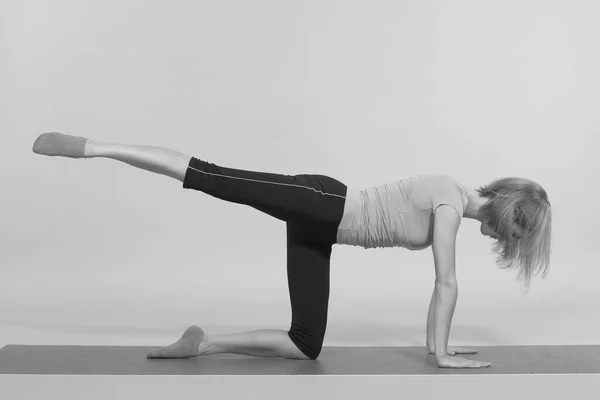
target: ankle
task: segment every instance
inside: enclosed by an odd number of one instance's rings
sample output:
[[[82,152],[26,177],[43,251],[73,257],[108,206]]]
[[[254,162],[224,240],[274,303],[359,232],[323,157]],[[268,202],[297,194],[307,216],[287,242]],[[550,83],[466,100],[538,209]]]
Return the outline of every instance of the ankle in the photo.
[[[84,158],[90,158],[99,156],[98,148],[99,142],[94,141],[90,139],[88,139],[85,144],[84,154]]]
[[[88,158],[93,157],[93,141],[90,139],[88,139],[85,144],[84,153],[84,158]]]
[[[220,352],[216,347],[213,342],[211,342],[209,335],[206,334],[200,343],[198,349],[198,356],[216,354],[220,353]]]

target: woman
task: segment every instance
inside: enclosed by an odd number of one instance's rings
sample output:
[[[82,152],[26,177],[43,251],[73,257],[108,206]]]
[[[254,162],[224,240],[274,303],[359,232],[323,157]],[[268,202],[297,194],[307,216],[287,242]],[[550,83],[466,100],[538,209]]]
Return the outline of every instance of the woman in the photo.
[[[449,329],[456,302],[457,290],[454,262],[456,234],[462,217],[481,221],[481,233],[498,240],[493,250],[499,253],[498,260],[509,268],[516,264],[528,285],[534,271],[541,268],[547,275],[549,263],[551,224],[550,204],[545,190],[535,182],[521,178],[503,178],[477,189],[465,186],[462,182],[445,175],[420,176],[362,190],[353,190],[335,179],[321,175],[286,175],[240,170],[223,167],[165,148],[149,146],[108,143],[53,132],[41,134],[35,141],[33,151],[38,154],[76,158],[104,157],[118,160],[139,168],[174,178],[183,183],[183,188],[198,190],[226,201],[248,205],[287,223],[287,270],[292,312],[292,323],[289,331],[271,329],[232,334],[208,336],[197,326],[190,326],[176,343],[149,352],[147,358],[182,358],[221,353],[232,353],[265,357],[280,357],[314,361],[321,351],[326,328],[329,292],[330,257],[333,244],[357,245],[365,248],[401,246],[413,250],[420,250],[432,245],[436,272],[436,282],[429,309],[427,329],[427,346],[440,367],[461,368],[488,367],[490,363],[451,356],[458,353],[475,353],[475,350],[447,347]]]

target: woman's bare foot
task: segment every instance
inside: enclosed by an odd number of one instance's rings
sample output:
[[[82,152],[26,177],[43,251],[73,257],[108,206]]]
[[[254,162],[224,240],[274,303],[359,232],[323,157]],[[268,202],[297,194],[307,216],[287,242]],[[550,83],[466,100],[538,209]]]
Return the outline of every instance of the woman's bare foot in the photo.
[[[85,148],[88,138],[62,134],[58,132],[47,132],[38,136],[33,145],[33,152],[38,154],[50,156],[60,156],[74,158],[85,158]]]
[[[195,325],[193,325],[186,329],[186,330],[178,341],[170,345],[153,350],[147,354],[147,359],[160,358],[184,358],[195,357],[199,355],[199,347],[202,342],[206,341],[207,336],[201,328]]]

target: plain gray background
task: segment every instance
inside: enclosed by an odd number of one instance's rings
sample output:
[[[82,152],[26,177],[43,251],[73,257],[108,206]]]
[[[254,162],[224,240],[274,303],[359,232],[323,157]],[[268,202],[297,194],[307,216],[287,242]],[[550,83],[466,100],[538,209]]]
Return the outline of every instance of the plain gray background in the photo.
[[[597,342],[599,299],[597,183],[600,89],[597,17],[600,7],[595,1],[288,1],[76,1],[6,0],[1,3],[1,144],[2,220],[0,234],[0,344],[166,345],[176,340],[188,325],[197,324],[211,335],[266,328],[289,329],[291,317],[286,276],[285,224],[249,207],[224,202],[199,192],[183,190],[180,182],[107,159],[78,160],[39,156],[30,150],[41,132],[56,131],[110,142],[162,146],[224,166],[285,174],[312,173],[330,175],[355,188],[365,188],[420,174],[449,174],[473,188],[503,176],[521,176],[540,182],[548,192],[553,210],[552,269],[547,279],[535,278],[528,296],[514,273],[496,268],[489,238],[480,235],[478,221],[464,219],[457,244],[458,299],[449,345],[593,344]],[[421,251],[333,246],[329,325],[324,345],[424,345],[427,311],[435,277],[431,248]]]

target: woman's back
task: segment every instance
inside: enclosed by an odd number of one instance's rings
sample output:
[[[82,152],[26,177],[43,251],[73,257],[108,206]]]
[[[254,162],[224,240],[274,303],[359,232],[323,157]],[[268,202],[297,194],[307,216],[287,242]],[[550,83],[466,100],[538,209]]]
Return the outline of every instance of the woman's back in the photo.
[[[468,202],[466,189],[461,181],[446,175],[421,175],[359,190],[348,188],[344,214],[338,229],[337,244],[360,246],[365,248],[384,247],[404,247],[411,250],[424,249],[432,244],[433,236],[433,212],[440,204],[448,204],[454,207],[461,218]]]

